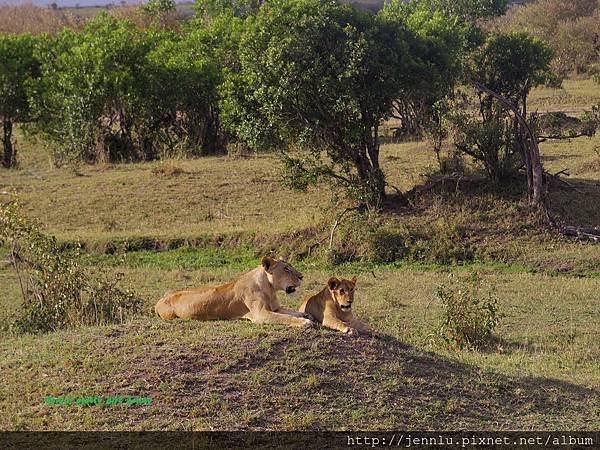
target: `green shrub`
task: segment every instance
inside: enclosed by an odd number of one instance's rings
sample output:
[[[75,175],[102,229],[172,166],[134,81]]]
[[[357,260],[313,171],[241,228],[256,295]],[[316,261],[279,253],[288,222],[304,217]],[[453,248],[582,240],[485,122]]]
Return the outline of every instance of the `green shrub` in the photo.
[[[463,229],[459,225],[448,222],[446,219],[440,219],[430,225],[418,228],[411,233],[411,240],[409,250],[409,255],[412,260],[422,261],[426,261],[438,264],[450,264],[474,260],[474,252],[470,245],[465,242]]]
[[[523,165],[522,130],[511,113],[487,93],[480,93],[474,102],[463,97],[464,106],[456,102],[447,114],[447,118],[456,149],[462,154],[472,157],[478,164],[482,165],[488,177],[495,182],[507,182],[515,176]],[[503,97],[515,106],[523,116],[527,117],[527,99],[532,89],[556,79],[549,67],[554,53],[544,42],[525,33],[491,34],[484,45],[475,52],[470,70],[472,79]],[[478,118],[472,114],[474,110],[478,111]]]
[[[436,298],[441,304],[443,311],[437,333],[443,341],[452,346],[460,348],[479,349],[490,343],[495,327],[499,324],[500,316],[498,309],[498,299],[493,288],[483,282],[475,272],[467,278],[458,278],[452,273],[449,277],[449,283],[438,286],[436,293]]]
[[[104,273],[91,273],[79,264],[76,252],[62,251],[54,238],[43,234],[36,225],[31,223],[20,215],[16,205],[0,206],[0,240],[8,244],[11,249],[10,259],[17,272],[23,297],[23,304],[19,314],[11,327],[15,332],[45,332],[85,325],[100,325],[110,323],[121,323],[141,310],[142,300],[132,292],[118,288],[119,277],[110,277]]]
[[[475,254],[471,246],[466,242],[463,229],[457,224],[450,223],[446,219],[441,219],[430,224],[421,224],[410,226],[385,223],[384,217],[375,213],[362,213],[345,217],[335,234],[332,247],[327,253],[328,262],[333,265],[358,260],[378,264],[385,264],[403,260],[426,262],[441,264],[451,264],[474,260]]]
[[[392,230],[384,228],[374,231],[366,242],[367,253],[373,262],[382,263],[389,263],[403,259],[408,255],[409,249],[407,245],[407,235],[406,230]]]
[[[20,122],[26,122],[32,118],[27,91],[28,84],[39,75],[39,62],[34,55],[34,50],[42,39],[28,34],[17,35],[0,33],[0,115],[2,127],[2,133],[0,139],[3,149],[3,155],[0,155],[0,161],[5,167],[10,168],[16,166],[16,150],[13,145],[12,133],[14,124]]]
[[[202,29],[183,35],[162,29],[141,30],[134,23],[101,14],[88,22],[82,32],[78,33],[65,29],[47,44],[38,48],[36,57],[41,61],[41,76],[32,86],[30,94],[33,112],[37,119],[35,126],[55,148],[56,163],[73,160],[94,162],[148,160],[164,157],[202,155],[224,150],[216,106],[216,89],[220,79],[220,71],[213,61],[207,41],[212,37]],[[152,4],[154,8],[168,8],[171,3],[166,0],[158,0]]]

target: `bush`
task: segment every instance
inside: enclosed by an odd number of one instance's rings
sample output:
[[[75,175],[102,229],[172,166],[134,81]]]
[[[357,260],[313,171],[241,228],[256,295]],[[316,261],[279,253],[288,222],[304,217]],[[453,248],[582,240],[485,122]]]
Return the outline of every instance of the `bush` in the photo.
[[[517,130],[513,120],[502,107],[496,104],[490,104],[480,119],[472,116],[466,106],[461,109],[457,109],[448,114],[448,118],[456,151],[455,158],[464,155],[470,156],[478,165],[482,166],[487,176],[495,182],[506,181],[513,175],[517,173],[523,162],[522,156],[519,150],[516,134]],[[474,103],[467,103],[468,107],[477,108]]]
[[[476,103],[465,100],[464,106],[456,103],[448,109],[447,118],[454,135],[454,142],[458,151],[471,157],[483,166],[488,177],[495,182],[503,182],[509,180],[524,164],[523,156],[525,152],[521,135],[523,131],[509,111],[489,94],[479,93]],[[550,69],[550,64],[553,54],[552,50],[540,40],[523,33],[501,34],[491,35],[483,46],[476,52],[471,69],[473,80],[502,96],[516,107],[523,116],[527,117],[527,98],[532,89],[555,78]],[[479,111],[479,117],[474,117],[473,110]]]
[[[117,288],[119,278],[101,273],[94,274],[80,265],[76,254],[61,251],[54,237],[45,236],[37,227],[18,214],[17,206],[13,205],[0,207],[0,240],[10,245],[11,249],[10,258],[19,278],[23,299],[23,304],[18,316],[12,325],[12,329],[17,332],[45,332],[85,325],[101,325],[111,323],[121,323],[134,314],[139,312],[143,302],[137,295],[130,291]]]
[[[16,163],[16,151],[13,145],[12,139],[13,125],[18,122],[25,122],[31,119],[27,87],[30,82],[39,75],[39,63],[34,56],[34,48],[41,43],[41,39],[28,34],[16,35],[0,33],[0,117],[3,130],[0,139],[3,148],[2,163],[5,167],[14,167]]]
[[[466,278],[458,278],[452,273],[449,277],[449,283],[438,286],[436,293],[436,298],[441,304],[443,311],[440,323],[437,330],[438,336],[447,344],[462,349],[466,348],[473,349],[483,348],[490,343],[495,328],[498,324],[501,316],[498,311],[498,299],[493,288],[482,281],[477,274],[473,274]]]
[[[361,213],[346,217],[339,227],[335,234],[332,248],[327,252],[328,262],[332,264],[339,264],[359,260],[376,264],[387,264],[402,260],[440,264],[451,264],[474,260],[474,252],[470,245],[465,242],[463,230],[458,225],[449,223],[446,219],[441,219],[430,224],[408,227],[404,225],[396,225],[384,222],[385,218],[377,213]]]
[[[209,42],[212,32],[199,28],[182,38],[172,38],[163,40],[146,58],[151,77],[150,91],[146,97],[144,117],[162,117],[162,124],[151,129],[152,122],[148,120],[146,143],[152,142],[160,156],[199,156],[218,153],[225,151],[225,143],[219,126],[219,112],[217,106],[217,87],[221,82],[221,71],[213,57]]]
[[[33,96],[35,111],[40,118],[38,125],[49,140],[55,142],[58,148],[58,161],[73,159],[104,162],[111,160],[124,160],[136,158],[135,142],[140,125],[137,113],[142,110],[143,88],[149,84],[145,67],[145,58],[151,46],[146,37],[129,22],[116,20],[103,14],[89,22],[81,34],[65,29],[40,56],[42,67],[42,79],[35,87]]]
[[[56,161],[81,160],[93,162],[149,160],[165,156],[198,155],[220,151],[223,147],[219,140],[216,89],[221,78],[206,47],[201,45],[194,33],[182,37],[160,28],[154,28],[144,31],[127,20],[119,20],[103,14],[90,21],[81,34],[65,29],[39,56],[42,63],[42,79],[33,86],[32,95],[35,112],[39,119],[36,125],[57,147]]]
[[[433,223],[419,228],[411,233],[409,245],[409,258],[415,261],[426,261],[438,264],[452,264],[473,261],[475,255],[473,250],[470,245],[464,242],[464,230],[457,224],[451,223],[445,219],[439,219]]]

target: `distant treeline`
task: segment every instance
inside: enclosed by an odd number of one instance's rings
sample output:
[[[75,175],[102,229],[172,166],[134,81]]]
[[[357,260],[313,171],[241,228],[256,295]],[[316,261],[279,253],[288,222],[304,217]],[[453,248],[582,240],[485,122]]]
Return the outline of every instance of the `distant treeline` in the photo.
[[[332,180],[361,204],[378,205],[385,195],[385,175],[379,162],[380,126],[391,117],[398,119],[398,135],[430,136],[441,168],[457,168],[458,155],[468,155],[480,163],[488,177],[498,181],[507,179],[524,165],[518,123],[488,95],[480,95],[476,106],[457,94],[456,85],[478,83],[486,86],[526,115],[527,94],[538,84],[558,81],[550,69],[555,52],[540,40],[525,33],[487,33],[481,25],[506,14],[506,0],[391,0],[376,15],[330,0],[197,0],[195,17],[183,23],[174,16],[176,4],[171,0],[152,0],[139,8],[121,10],[129,15],[102,14],[86,22],[72,21],[70,16],[55,16],[57,22],[43,22],[46,33],[0,33],[0,114],[3,124],[3,164],[9,168],[17,161],[12,143],[13,123],[21,123],[53,147],[57,164],[73,159],[91,162],[147,160],[177,155],[196,156],[248,149],[255,151],[278,150],[282,155],[289,185],[300,190],[323,178]],[[442,142],[451,136],[455,144],[450,156],[441,155]],[[471,111],[479,111],[481,118],[473,119]]]

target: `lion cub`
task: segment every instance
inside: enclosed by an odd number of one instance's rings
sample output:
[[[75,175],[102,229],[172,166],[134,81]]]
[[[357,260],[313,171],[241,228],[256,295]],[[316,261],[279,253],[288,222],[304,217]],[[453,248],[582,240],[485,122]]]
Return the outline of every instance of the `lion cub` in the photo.
[[[350,280],[332,277],[328,281],[327,286],[317,294],[305,300],[299,310],[300,312],[309,314],[318,322],[323,324],[324,326],[350,334],[357,334],[360,332],[370,333],[371,331],[368,325],[359,321],[354,319],[351,309],[354,298],[354,294],[356,282],[356,276]]]

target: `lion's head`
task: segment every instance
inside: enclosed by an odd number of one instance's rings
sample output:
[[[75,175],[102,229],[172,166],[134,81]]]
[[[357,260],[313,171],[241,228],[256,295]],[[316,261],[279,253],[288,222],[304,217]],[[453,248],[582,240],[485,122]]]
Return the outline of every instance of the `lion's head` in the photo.
[[[334,300],[343,311],[350,311],[354,300],[354,295],[357,277],[353,277],[351,280],[345,279],[340,279],[333,277],[328,280],[328,288],[331,293]]]
[[[280,290],[286,292],[287,295],[295,292],[296,288],[300,286],[302,281],[303,275],[291,266],[290,264],[283,260],[277,260],[269,256],[262,257],[262,265],[267,275],[268,280],[275,290]]]

